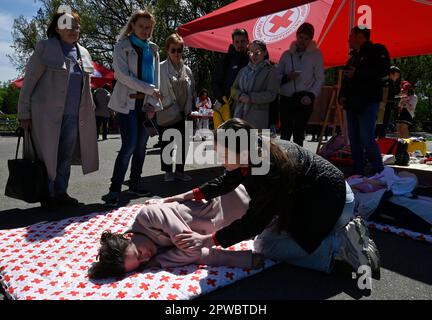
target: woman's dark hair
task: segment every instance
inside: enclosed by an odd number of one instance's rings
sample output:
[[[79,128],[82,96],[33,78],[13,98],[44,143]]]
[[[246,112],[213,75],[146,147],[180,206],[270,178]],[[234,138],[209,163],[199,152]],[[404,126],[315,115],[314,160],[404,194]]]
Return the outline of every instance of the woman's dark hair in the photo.
[[[47,34],[48,38],[52,38],[55,37],[60,38],[60,37],[56,29],[57,28],[59,19],[66,13],[64,12],[60,13],[56,13],[53,17],[49,25],[47,30]],[[80,24],[80,16],[75,12],[71,13],[71,14],[74,18],[75,21],[79,24]]]
[[[282,173],[288,173],[288,171],[293,168],[294,165],[292,161],[282,149],[272,140],[270,140],[270,160],[275,167]],[[233,118],[228,120],[219,126],[218,129],[227,130],[232,129],[236,133],[243,129],[247,132],[248,140],[248,144],[247,148],[250,148],[250,146],[253,142],[251,136],[251,130],[255,128],[246,121],[242,119],[238,118]],[[236,136],[235,150],[231,150],[239,154],[242,150],[242,146],[240,142],[240,138]],[[263,149],[262,146],[263,140],[262,136],[258,135],[258,151],[261,156],[265,156],[262,153]],[[224,146],[227,150],[230,148],[228,136],[227,138],[224,134]],[[215,143],[219,141],[220,142],[217,138],[218,136],[218,131],[216,131],[215,138]]]
[[[252,45],[256,45],[259,46],[262,51],[266,53],[265,54],[264,59],[268,60],[269,59],[269,55],[266,44],[264,41],[260,40],[253,40],[249,45],[249,49]]]
[[[299,27],[297,30],[296,34],[304,34],[313,39],[315,31],[313,25],[309,23],[306,22],[299,26]]]
[[[261,177],[270,181],[267,186],[271,185],[275,189],[266,191],[273,192],[275,197],[283,197],[287,200],[286,207],[291,207],[294,202],[292,198],[294,187],[294,174],[296,171],[296,163],[289,157],[287,152],[283,150],[270,138],[270,155],[263,154],[266,148],[262,148],[263,140],[262,136],[258,135],[258,146],[258,154],[265,159],[269,159],[271,168],[269,174]],[[250,145],[254,143],[251,137],[251,129],[256,129],[246,121],[239,118],[232,118],[219,126],[218,129],[227,130],[231,129],[236,133],[242,130],[246,130],[249,142],[247,148],[251,148]],[[215,139],[215,144],[223,141],[223,145],[226,149],[230,149],[229,139],[223,134],[224,141],[220,135],[222,132],[216,130]],[[266,206],[271,199],[266,195],[254,203],[258,207],[266,208]],[[279,227],[288,225],[290,220],[289,215],[279,216]],[[235,150],[236,154],[240,154],[244,147],[241,145],[240,138],[236,137]]]
[[[123,234],[117,233],[113,233],[107,230],[102,233],[100,242],[101,246],[98,253],[97,260],[89,269],[89,277],[93,279],[97,279],[111,277],[117,277],[125,274],[124,261],[124,255],[128,246],[130,245],[131,241],[123,237]]]
[[[200,90],[198,96],[199,97],[205,93],[208,97],[209,93],[207,89],[204,88]]]

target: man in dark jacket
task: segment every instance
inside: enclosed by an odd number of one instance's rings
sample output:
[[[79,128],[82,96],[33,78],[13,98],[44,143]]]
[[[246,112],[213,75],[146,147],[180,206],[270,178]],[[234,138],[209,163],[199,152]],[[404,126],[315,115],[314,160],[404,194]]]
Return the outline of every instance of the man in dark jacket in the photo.
[[[232,43],[229,47],[228,52],[218,63],[213,74],[212,82],[213,94],[217,101],[223,104],[223,99],[224,95],[228,99],[230,95],[231,87],[235,80],[239,71],[248,64],[249,60],[247,53],[247,48],[249,43],[248,32],[244,29],[235,29],[232,34]]]
[[[374,173],[380,173],[383,169],[383,165],[381,155],[378,147],[375,141],[375,124],[380,102],[383,95],[383,85],[389,73],[390,63],[389,54],[386,48],[380,44],[375,44],[370,41],[370,30],[366,28],[354,27],[351,31],[349,39],[349,45],[352,50],[347,64],[344,69],[344,77],[339,97],[339,102],[347,110],[347,123],[353,161],[354,163],[354,174],[364,175],[365,160],[364,155],[365,149],[369,160],[372,165]]]

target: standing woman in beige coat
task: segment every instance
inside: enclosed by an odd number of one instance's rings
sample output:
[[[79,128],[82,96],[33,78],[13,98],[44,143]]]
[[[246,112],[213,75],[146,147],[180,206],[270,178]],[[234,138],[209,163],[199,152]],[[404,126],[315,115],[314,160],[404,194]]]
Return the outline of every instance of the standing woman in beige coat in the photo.
[[[48,39],[37,43],[35,50],[26,67],[25,78],[20,94],[18,105],[18,117],[23,128],[31,132],[38,158],[45,163],[49,180],[50,197],[40,203],[47,209],[53,209],[63,205],[77,205],[78,201],[67,194],[72,159],[76,156],[81,159],[83,173],[87,174],[98,170],[98,152],[94,108],[90,87],[90,75],[93,71],[92,61],[89,52],[78,43],[80,35],[80,18],[78,14],[58,13],[53,18],[47,30]]]
[[[195,99],[195,84],[193,75],[191,69],[184,63],[183,58],[184,42],[181,36],[177,34],[171,34],[166,40],[165,48],[167,52],[167,59],[160,63],[161,76],[160,89],[163,97],[162,102],[164,110],[157,113],[157,122],[160,128],[161,142],[161,171],[165,172],[165,182],[182,181],[190,181],[192,178],[184,172],[187,146],[186,139],[185,122],[189,113],[192,111],[192,106]],[[175,170],[173,170],[171,150],[165,148],[174,141],[178,148],[176,156]],[[171,136],[169,141],[163,139],[164,133],[171,129],[177,130],[179,139],[181,135],[181,141],[176,141],[175,137]]]

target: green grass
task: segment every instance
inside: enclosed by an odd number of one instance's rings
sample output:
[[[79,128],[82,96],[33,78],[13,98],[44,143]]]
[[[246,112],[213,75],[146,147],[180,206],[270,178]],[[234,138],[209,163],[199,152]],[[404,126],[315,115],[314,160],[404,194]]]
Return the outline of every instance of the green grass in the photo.
[[[18,128],[19,124],[19,122],[16,114],[12,114],[10,115],[2,114],[4,115],[0,115],[0,132],[13,132]]]

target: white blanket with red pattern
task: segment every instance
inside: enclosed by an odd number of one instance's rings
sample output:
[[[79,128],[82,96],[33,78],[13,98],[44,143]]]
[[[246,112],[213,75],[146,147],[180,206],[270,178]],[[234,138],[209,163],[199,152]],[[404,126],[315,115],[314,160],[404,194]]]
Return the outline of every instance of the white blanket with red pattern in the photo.
[[[8,230],[0,230],[0,282],[9,298],[21,300],[40,299],[58,300],[73,299],[135,299],[182,300],[191,299],[262,271],[228,267],[213,267],[201,265],[189,265],[184,267],[163,269],[153,268],[137,273],[132,273],[122,279],[107,279],[100,281],[89,280],[87,273],[88,268],[95,260],[98,250],[101,233],[107,229],[116,232],[125,232],[132,223],[140,209],[141,205],[126,207],[104,214],[96,213],[80,217],[76,217],[59,221],[34,225],[24,228]],[[246,241],[230,248],[230,250],[240,250],[251,249],[253,245],[252,241]],[[264,269],[276,263],[267,259]]]

